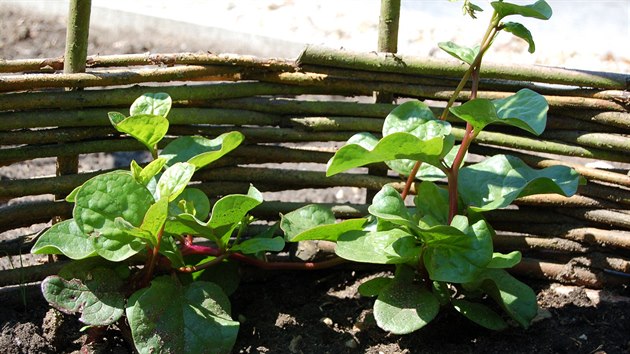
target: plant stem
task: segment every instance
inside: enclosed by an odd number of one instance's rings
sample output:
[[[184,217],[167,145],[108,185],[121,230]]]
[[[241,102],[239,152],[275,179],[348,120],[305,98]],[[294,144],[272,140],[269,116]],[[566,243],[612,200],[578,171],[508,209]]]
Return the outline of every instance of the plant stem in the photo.
[[[187,273],[191,273],[199,271],[205,269],[209,268],[220,263],[226,258],[230,255],[227,254],[223,254],[207,262],[194,266],[181,267],[177,269],[180,272]]]
[[[149,284],[154,272],[155,267],[158,260],[161,241],[163,236],[164,228],[165,224],[163,224],[159,231],[157,235],[157,241],[155,247],[153,247],[149,254],[150,256],[150,260],[145,273],[144,278],[144,284]]]

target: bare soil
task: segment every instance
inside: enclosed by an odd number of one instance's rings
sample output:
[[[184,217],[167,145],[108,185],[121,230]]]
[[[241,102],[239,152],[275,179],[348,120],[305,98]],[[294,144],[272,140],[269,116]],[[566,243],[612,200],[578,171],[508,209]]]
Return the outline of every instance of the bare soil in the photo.
[[[233,353],[369,353],[373,354],[420,353],[630,353],[630,295],[627,288],[598,292],[578,287],[567,287],[524,279],[536,289],[541,309],[536,322],[527,330],[514,327],[499,333],[481,328],[452,311],[444,311],[428,326],[412,335],[398,336],[388,334],[377,328],[371,315],[372,299],[362,298],[356,292],[357,285],[377,272],[371,272],[333,269],[313,272],[273,272],[245,280],[232,296],[233,316],[243,323]],[[80,331],[82,326],[75,317],[64,315],[49,308],[41,296],[37,284],[15,289],[0,289],[0,353],[79,353],[88,335]],[[63,54],[65,25],[62,20],[36,18],[0,6],[0,58],[56,57]],[[90,54],[136,53],[147,51],[178,51],[184,38],[161,38],[158,43],[140,33],[131,34],[125,38],[135,38],[133,43],[107,34],[103,28],[91,39]],[[102,337],[102,342],[89,348],[93,353],[133,353],[132,349],[117,329],[113,326]]]

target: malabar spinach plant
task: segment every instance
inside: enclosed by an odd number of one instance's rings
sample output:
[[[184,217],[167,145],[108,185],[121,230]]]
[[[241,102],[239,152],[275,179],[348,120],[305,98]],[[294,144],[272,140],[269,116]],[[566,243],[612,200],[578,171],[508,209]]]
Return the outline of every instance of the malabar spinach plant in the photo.
[[[119,131],[133,137],[146,146],[154,159],[144,167],[132,160],[130,171],[114,171],[91,178],[68,195],[67,201],[74,203],[73,217],[56,224],[40,235],[31,252],[37,254],[62,254],[74,260],[57,275],[47,277],[42,284],[42,291],[47,301],[62,312],[79,314],[82,322],[92,329],[117,324],[123,328],[129,327],[135,347],[139,353],[229,353],[236,339],[239,323],[231,318],[230,302],[226,294],[233,292],[238,284],[238,270],[228,259],[236,259],[254,264],[265,263],[254,256],[268,251],[278,251],[284,248],[284,239],[267,233],[245,240],[240,237],[252,219],[247,213],[263,202],[261,193],[251,185],[247,194],[227,195],[212,204],[204,192],[188,185],[195,171],[214,162],[240,145],[244,138],[240,132],[228,132],[214,139],[197,136],[176,137],[159,152],[157,145],[166,135],[169,125],[167,116],[171,108],[171,98],[163,93],[141,95],[131,106],[129,116],[114,112],[108,114],[112,125]],[[205,239],[207,244],[194,243],[194,237]]]
[[[561,165],[536,171],[514,156],[496,155],[474,164],[464,165],[465,157],[471,143],[487,125],[502,124],[517,127],[535,135],[541,134],[545,128],[548,105],[544,97],[529,89],[523,89],[506,98],[491,100],[476,97],[482,58],[500,32],[507,31],[527,41],[531,53],[535,48],[531,33],[520,23],[503,21],[509,17],[519,16],[547,20],[552,16],[552,9],[542,0],[525,6],[499,1],[491,2],[494,11],[488,27],[479,46],[468,48],[449,42],[439,44],[440,48],[469,66],[440,117],[436,117],[425,103],[418,101],[405,102],[393,110],[385,119],[380,139],[368,133],[355,134],[329,161],[326,175],[333,175],[357,167],[384,161],[392,170],[409,177],[402,195],[391,186],[384,186],[374,198],[369,208],[370,217],[336,222],[331,211],[316,205],[310,205],[283,216],[281,224],[287,241],[328,240],[336,242],[336,255],[350,261],[397,265],[394,277],[379,277],[363,283],[358,289],[362,295],[376,297],[373,314],[379,327],[396,334],[406,334],[425,326],[437,315],[441,307],[451,306],[468,318],[484,327],[499,330],[508,327],[505,317],[495,310],[501,309],[518,324],[526,328],[537,313],[536,295],[528,286],[514,278],[505,270],[519,263],[522,255],[517,251],[506,254],[494,252],[492,240],[494,232],[481,213],[508,206],[517,198],[538,193],[556,193],[566,196],[574,194],[581,180],[575,171]],[[449,113],[467,123],[464,133],[456,133],[445,119]],[[470,100],[458,106],[453,105],[465,85],[472,78]],[[404,201],[417,176],[421,181],[416,184],[415,207],[407,207]],[[463,11],[474,17],[481,8],[466,0]],[[436,182],[446,179],[447,188]]]

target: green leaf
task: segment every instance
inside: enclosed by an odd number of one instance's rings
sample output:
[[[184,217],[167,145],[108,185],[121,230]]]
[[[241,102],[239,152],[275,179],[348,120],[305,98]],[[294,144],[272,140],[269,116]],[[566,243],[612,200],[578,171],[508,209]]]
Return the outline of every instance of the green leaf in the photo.
[[[437,181],[442,179],[446,179],[446,174],[440,169],[436,167],[429,164],[422,164],[419,169],[416,175],[416,178],[425,181]],[[456,156],[460,148],[460,145],[454,145],[451,149],[442,159],[446,166],[452,166]],[[404,173],[405,176],[408,176],[413,166],[410,166],[408,172]],[[466,160],[466,156],[462,160],[462,164]]]
[[[332,211],[329,207],[314,204],[310,204],[290,212],[281,216],[280,227],[284,233],[286,241],[295,242],[296,237],[302,233],[314,228],[335,223],[336,219]]]
[[[80,189],[81,187],[82,186],[77,186],[67,195],[65,199],[67,202],[74,203],[75,201],[76,195]]]
[[[238,251],[244,254],[255,254],[259,252],[269,251],[274,252],[278,252],[283,250],[285,245],[284,238],[282,237],[275,237],[273,238],[254,238],[246,240],[232,247],[231,246],[231,251]]]
[[[111,268],[93,268],[87,273],[85,278],[67,280],[57,276],[49,276],[42,283],[42,292],[46,301],[59,310],[68,314],[80,313],[80,321],[88,325],[103,326],[113,324],[123,315],[125,301],[124,294],[122,290],[123,282]]]
[[[390,229],[392,230],[371,232],[365,231],[352,231],[342,234],[337,241],[336,254],[345,259],[358,262],[381,264],[397,264],[411,262],[417,259],[420,251],[415,238],[404,231],[399,229]]]
[[[492,239],[491,232],[484,220],[480,220],[471,227],[461,227],[466,218],[462,216],[455,216],[453,226],[437,226],[420,232],[426,245],[423,257],[424,264],[432,280],[458,283],[471,282],[482,272],[490,261],[492,256]],[[461,230],[454,226],[459,226]]]
[[[168,120],[162,116],[146,114],[140,114],[128,117],[124,120],[114,125],[115,129],[121,132],[128,134],[146,146],[150,151],[154,151],[157,143],[165,136],[169,126]]]
[[[241,268],[239,262],[227,260],[224,261],[208,269],[204,269],[194,273],[192,275],[193,280],[210,282],[220,286],[224,293],[229,296],[237,290],[241,279]],[[210,261],[216,257],[207,257],[196,264],[198,265]]]
[[[300,232],[289,238],[285,234],[288,242],[295,242],[309,240],[321,240],[336,241],[340,235],[350,231],[362,230],[363,227],[368,220],[364,218],[360,218],[358,219],[350,219],[344,220],[338,223],[321,225]]]
[[[493,330],[502,330],[507,328],[508,326],[501,316],[487,306],[479,303],[475,303],[460,299],[452,299],[451,301],[455,309],[469,319],[478,324],[486,328]]]
[[[185,266],[185,263],[178,244],[173,237],[167,236],[169,235],[164,235],[161,242],[159,252],[161,254],[168,258],[173,268],[177,268]]]
[[[147,212],[140,227],[143,230],[148,232],[152,235],[154,240],[157,241],[158,235],[162,229],[166,220],[168,213],[168,199],[161,199],[150,207]]]
[[[528,43],[528,49],[529,53],[535,53],[535,44],[532,36],[530,31],[523,25],[519,23],[513,22],[506,22],[502,24],[502,29],[513,34],[518,37],[524,40]]]
[[[138,182],[146,186],[156,175],[160,173],[166,162],[166,160],[162,158],[158,158],[152,161],[139,172],[137,178],[136,178]]]
[[[432,292],[442,307],[450,303],[452,299],[452,295],[447,282],[432,281]]]
[[[212,283],[200,281],[195,282],[183,287],[170,277],[160,277],[153,280],[150,287],[139,290],[129,298],[126,310],[127,316],[135,346],[139,353],[206,353],[210,351],[214,353],[230,353],[237,336],[239,324],[231,319],[229,300],[220,287]]]
[[[262,195],[254,186],[250,185],[247,195],[235,194],[226,196],[218,200],[213,206],[211,216],[208,222],[208,226],[214,230],[216,236],[225,244],[228,240],[232,232],[247,214],[250,211],[262,203],[263,199]]]
[[[572,169],[565,166],[553,166],[540,170],[532,169],[517,157],[506,155],[496,155],[479,163],[465,167],[460,170],[458,190],[461,197],[465,204],[477,211],[487,211],[505,207],[512,203],[517,198],[533,194],[550,193],[556,193],[567,197],[575,194],[580,182],[579,174]]]
[[[194,188],[187,188],[169,204],[169,215],[178,215],[184,213],[188,213],[202,220],[206,220],[208,218],[210,211],[210,202],[206,194],[201,190]]]
[[[364,282],[360,285],[357,290],[362,296],[369,297],[374,297],[379,295],[383,288],[384,288],[394,281],[394,278],[377,277]]]
[[[521,89],[515,94],[505,98],[496,100],[478,99],[471,100],[459,106],[450,108],[450,112],[461,119],[471,124],[474,128],[476,134],[482,131],[487,125],[499,123],[514,126],[539,136],[545,130],[548,107],[547,102],[543,96],[529,89]]]
[[[526,5],[520,5],[499,1],[490,2],[491,4],[498,15],[499,19],[512,15],[519,15],[525,17],[529,17],[544,20],[548,20],[552,15],[552,10],[545,0],[537,0],[534,4]]]
[[[451,41],[446,42],[442,42],[438,43],[439,48],[440,48],[452,56],[470,65],[472,65],[475,59],[479,52],[480,47],[476,46],[472,48],[461,46]]]
[[[186,188],[192,177],[195,171],[195,166],[192,164],[183,162],[185,163],[176,163],[167,168],[158,181],[157,186],[157,190],[159,195],[159,199],[166,198],[170,201],[175,200],[179,195]]]
[[[449,204],[448,191],[439,187],[434,182],[423,181],[417,188],[417,194],[415,198],[416,212],[421,222],[429,227],[448,224]]]
[[[126,119],[126,116],[118,112],[108,112],[108,117],[110,121],[110,122],[114,127],[125,119]]]
[[[412,229],[418,228],[417,226],[413,221],[408,209],[405,205],[399,192],[389,185],[386,185],[374,196],[372,204],[368,208],[369,213],[383,220],[399,225],[406,226]]]
[[[377,144],[370,149],[368,149],[358,144],[348,144],[339,149],[328,163],[327,172],[327,176],[331,176],[344,171],[369,164],[379,162],[402,159],[410,159],[416,161],[420,160],[433,165],[439,165],[439,160],[450,151],[454,142],[453,136],[443,137],[437,137],[427,140],[422,140],[411,134],[402,132],[398,132],[389,135],[380,140]]]
[[[69,219],[55,224],[39,236],[35,244],[31,249],[31,253],[36,254],[63,254],[70,258],[75,260],[82,259],[96,255],[92,240],[85,234],[81,230],[73,219]]]
[[[145,187],[137,182],[128,172],[115,171],[94,177],[86,182],[76,195],[76,203],[73,212],[74,220],[82,231],[92,239],[97,253],[104,258],[113,261],[121,261],[135,254],[144,248],[144,243],[119,228],[115,222],[115,218],[121,218],[134,226],[140,226],[147,211],[154,202],[152,195]]]
[[[212,140],[199,136],[188,136],[177,138],[166,146],[160,155],[167,160],[167,165],[170,166],[178,162],[188,162],[196,166],[197,170],[217,160],[240,145],[245,137],[239,132],[235,131],[222,134],[218,137]]]
[[[381,290],[374,305],[374,316],[378,326],[385,330],[398,335],[411,333],[423,327],[431,321],[436,316],[439,311],[439,302],[431,293],[420,285],[396,281],[394,281]]]
[[[493,253],[492,259],[486,268],[511,268],[519,263],[520,263],[522,257],[520,251],[513,251],[508,254],[496,253],[498,252]]]
[[[523,327],[527,328],[537,313],[538,308],[536,294],[530,287],[513,277],[503,269],[486,269],[479,279],[485,279],[482,285],[482,289],[488,293],[509,315]]]
[[[416,100],[412,100],[404,103],[393,109],[384,120],[382,131],[383,137],[396,133],[403,132],[411,134],[422,140],[429,140],[436,137],[443,137],[449,135],[451,131],[451,127],[450,123],[437,119],[433,114],[432,110],[424,103]]]
[[[145,93],[133,102],[130,108],[130,115],[146,114],[153,115],[157,115],[167,117],[172,105],[172,99],[168,94],[164,93]]]

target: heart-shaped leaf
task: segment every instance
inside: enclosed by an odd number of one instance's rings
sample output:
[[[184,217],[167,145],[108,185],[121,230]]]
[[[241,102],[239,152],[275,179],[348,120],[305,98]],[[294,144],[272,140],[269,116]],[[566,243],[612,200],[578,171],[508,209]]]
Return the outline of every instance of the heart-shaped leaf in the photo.
[[[284,233],[286,241],[294,242],[296,241],[296,237],[302,233],[316,227],[322,227],[326,225],[331,225],[335,223],[336,219],[331,209],[320,205],[310,204],[290,212],[281,216],[280,227]]]
[[[130,115],[137,115],[141,114],[158,115],[166,118],[172,106],[172,99],[167,93],[145,93],[133,102],[130,108]]]
[[[446,42],[442,42],[438,43],[439,48],[440,48],[452,56],[470,65],[472,65],[475,59],[479,52],[480,48],[478,45],[472,48],[461,46],[451,41]]]
[[[535,53],[535,44],[532,36],[530,31],[523,25],[519,23],[513,22],[506,22],[502,24],[502,29],[513,34],[514,35],[524,40],[528,43],[528,49],[529,53]]]
[[[234,131],[222,134],[216,138],[211,140],[200,136],[188,136],[177,138],[166,146],[159,155],[167,160],[167,165],[170,166],[178,162],[188,162],[196,166],[197,170],[217,160],[240,145],[245,138],[240,132]]]
[[[120,132],[128,134],[146,146],[150,151],[154,151],[158,142],[165,136],[169,126],[168,120],[164,117],[159,115],[143,114],[139,114],[128,117],[113,126]]]
[[[182,286],[170,277],[160,277],[153,280],[150,287],[139,290],[129,298],[126,309],[127,317],[136,349],[140,353],[204,353],[208,352],[217,353],[230,353],[237,336],[239,324],[231,319],[229,300],[220,287],[212,283],[201,281],[194,282],[187,286]]]
[[[512,203],[516,198],[534,194],[553,193],[569,196],[575,194],[580,182],[580,175],[572,169],[565,166],[553,166],[540,170],[532,169],[517,157],[506,155],[496,155],[479,163],[460,169],[458,191],[465,204],[478,211],[487,211],[505,207]]]
[[[352,231],[342,234],[337,241],[336,254],[345,259],[358,262],[381,264],[397,264],[411,262],[418,258],[420,250],[415,238],[404,231],[399,229],[390,229],[392,230],[370,232],[366,231]]]
[[[450,123],[438,119],[434,116],[432,111],[425,103],[415,100],[403,103],[392,110],[385,119],[383,124],[382,133],[384,137],[395,133],[404,132],[411,134],[422,140],[428,140],[440,136],[440,137],[449,135],[451,130]]]
[[[42,292],[46,300],[57,309],[68,314],[80,313],[80,321],[88,325],[99,326],[109,325],[117,321],[124,313],[125,298],[122,290],[123,282],[111,268],[93,268],[85,274],[84,278],[67,280],[57,276],[49,276],[42,283]]]
[[[423,327],[431,321],[436,316],[439,311],[439,302],[428,290],[417,284],[395,281],[393,281],[381,290],[374,305],[374,316],[378,326],[386,331],[399,335],[411,333]]]
[[[534,3],[529,5],[519,5],[501,1],[495,1],[490,3],[497,13],[499,19],[512,15],[519,15],[525,17],[529,17],[544,20],[548,20],[552,15],[552,9],[545,0],[539,0]]]
[[[70,258],[75,260],[87,258],[96,255],[92,240],[85,234],[81,230],[73,219],[69,219],[55,224],[39,236],[35,244],[31,249],[31,253],[36,254],[63,254]]]

